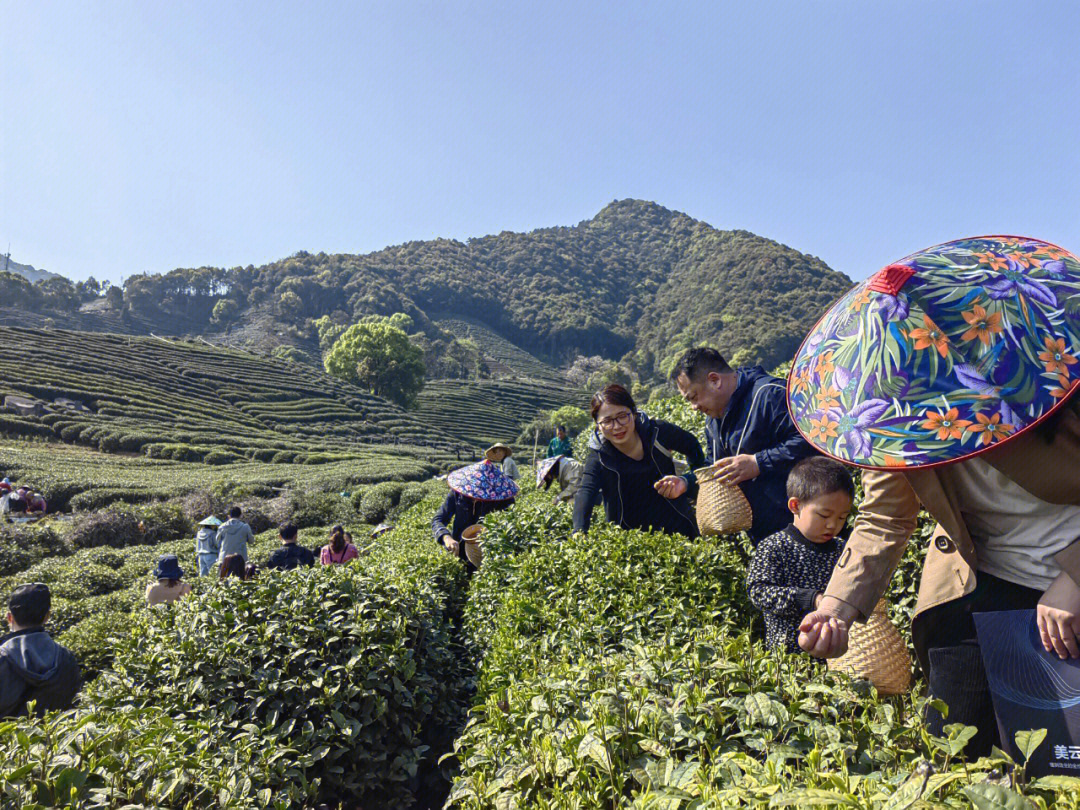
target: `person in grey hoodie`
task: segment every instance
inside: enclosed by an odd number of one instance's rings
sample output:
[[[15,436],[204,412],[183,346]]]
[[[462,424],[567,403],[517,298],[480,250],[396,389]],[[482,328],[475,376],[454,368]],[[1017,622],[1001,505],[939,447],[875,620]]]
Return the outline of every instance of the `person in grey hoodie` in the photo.
[[[239,554],[246,563],[248,557],[247,544],[254,539],[252,531],[248,524],[240,520],[242,513],[240,506],[233,506],[229,513],[229,519],[218,528],[217,537],[219,547],[218,564],[222,563],[228,555]]]
[[[209,516],[199,523],[200,527],[195,537],[195,550],[199,576],[206,576],[215,572],[220,550],[220,543],[217,536],[217,530],[222,522],[214,516]]]
[[[28,713],[28,701],[35,701],[35,713],[39,715],[46,711],[70,709],[80,686],[80,670],[74,654],[55,642],[43,628],[51,608],[51,593],[47,585],[34,583],[17,587],[9,598],[7,620],[10,632],[0,639],[0,717],[20,716]]]

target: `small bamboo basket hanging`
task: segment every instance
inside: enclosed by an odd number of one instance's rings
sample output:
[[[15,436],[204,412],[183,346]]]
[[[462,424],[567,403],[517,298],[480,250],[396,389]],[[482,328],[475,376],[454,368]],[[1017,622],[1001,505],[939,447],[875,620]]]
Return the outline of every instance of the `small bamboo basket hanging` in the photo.
[[[909,652],[899,632],[888,618],[886,600],[881,598],[866,623],[852,623],[849,630],[848,651],[840,657],[826,660],[829,670],[842,672],[856,678],[870,681],[881,695],[902,695],[910,689],[912,677],[912,664]]]
[[[485,528],[477,523],[464,529],[461,536],[465,546],[465,554],[467,559],[474,567],[479,568],[482,561],[482,536]]]
[[[712,467],[706,467],[695,471],[699,488],[696,506],[696,511],[699,533],[704,536],[731,534],[751,529],[753,515],[750,504],[738,486],[724,483],[716,479],[717,471]]]

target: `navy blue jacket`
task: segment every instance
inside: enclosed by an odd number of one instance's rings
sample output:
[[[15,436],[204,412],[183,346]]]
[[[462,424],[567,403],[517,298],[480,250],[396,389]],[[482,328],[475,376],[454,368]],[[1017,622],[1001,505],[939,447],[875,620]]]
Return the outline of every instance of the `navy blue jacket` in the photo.
[[[736,389],[721,419],[708,418],[706,426],[706,451],[710,464],[723,458],[740,454],[753,454],[760,469],[759,477],[739,485],[752,507],[753,523],[749,533],[754,543],[786,527],[792,520],[787,506],[786,483],[789,472],[798,461],[815,454],[813,447],[802,438],[791,419],[787,407],[785,381],[770,375],[761,366],[738,368]]]
[[[588,454],[574,504],[573,530],[588,531],[594,506],[602,493],[607,520],[626,529],[653,529],[668,533],[679,533],[692,538],[698,535],[696,519],[688,497],[696,488],[696,480],[692,472],[685,476],[689,485],[688,493],[673,500],[665,499],[654,490],[653,484],[665,476],[676,474],[670,452],[677,451],[686,456],[692,470],[702,466],[704,457],[700,444],[692,434],[672,424],[639,413],[635,424],[645,452],[643,461],[635,461],[616,449],[596,431],[590,438]]]
[[[58,644],[40,627],[33,627],[7,634],[0,639],[0,717],[26,715],[28,701],[36,700],[35,712],[39,715],[50,710],[63,710],[71,707],[80,686],[80,670],[74,655],[64,647]]]
[[[290,570],[300,567],[310,567],[314,565],[314,555],[311,549],[292,543],[282,545],[271,553],[266,567],[270,569],[283,570]]]

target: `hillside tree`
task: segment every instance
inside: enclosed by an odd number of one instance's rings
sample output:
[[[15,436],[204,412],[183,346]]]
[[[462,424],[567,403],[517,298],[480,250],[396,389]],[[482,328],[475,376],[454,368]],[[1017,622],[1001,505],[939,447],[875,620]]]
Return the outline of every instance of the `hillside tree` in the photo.
[[[214,306],[211,317],[211,323],[217,325],[225,326],[232,322],[237,316],[239,312],[239,306],[235,300],[226,298],[218,301]]]
[[[368,389],[373,393],[407,408],[413,406],[424,383],[425,370],[421,349],[411,343],[405,331],[394,323],[394,318],[369,317],[347,329],[336,341],[324,360],[324,367],[329,374]]]

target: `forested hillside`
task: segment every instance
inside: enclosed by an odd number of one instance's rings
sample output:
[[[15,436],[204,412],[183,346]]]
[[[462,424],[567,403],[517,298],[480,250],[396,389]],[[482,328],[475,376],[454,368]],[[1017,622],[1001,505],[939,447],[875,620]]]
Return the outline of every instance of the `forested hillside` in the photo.
[[[745,231],[723,231],[650,202],[626,200],[610,203],[593,218],[572,226],[486,236],[462,242],[444,239],[398,245],[367,255],[301,253],[261,267],[179,269],[163,275],[133,275],[105,301],[56,290],[13,289],[22,306],[0,312],[0,323],[29,325],[49,316],[57,326],[140,332],[151,323],[159,334],[214,334],[217,340],[264,351],[289,343],[311,351],[317,337],[311,322],[325,315],[344,325],[369,314],[407,313],[420,329],[435,331],[433,321],[476,319],[515,346],[557,366],[582,354],[625,360],[644,378],[662,374],[682,347],[707,340],[740,360],[772,366],[788,358],[826,305],[850,286],[851,281],[816,258]]]

